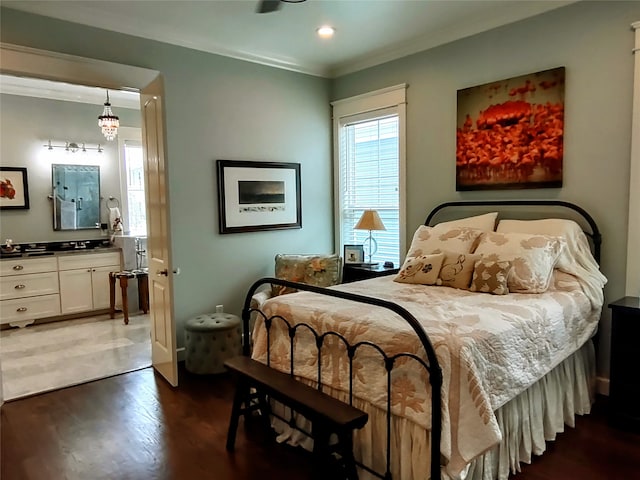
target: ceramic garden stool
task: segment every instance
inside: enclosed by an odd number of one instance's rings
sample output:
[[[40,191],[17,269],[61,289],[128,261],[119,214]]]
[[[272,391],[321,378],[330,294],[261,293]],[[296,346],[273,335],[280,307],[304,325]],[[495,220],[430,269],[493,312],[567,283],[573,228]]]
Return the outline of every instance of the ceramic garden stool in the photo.
[[[209,313],[197,316],[188,320],[185,325],[185,345],[186,369],[190,372],[198,374],[213,374],[227,372],[223,362],[229,358],[241,354],[241,321],[238,316],[227,313]]]

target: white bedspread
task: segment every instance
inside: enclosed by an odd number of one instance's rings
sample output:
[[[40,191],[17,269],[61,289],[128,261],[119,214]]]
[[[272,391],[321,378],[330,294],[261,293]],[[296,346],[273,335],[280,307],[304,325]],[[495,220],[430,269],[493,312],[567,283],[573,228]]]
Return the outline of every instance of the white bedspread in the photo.
[[[534,383],[580,347],[595,331],[602,307],[595,308],[574,277],[555,271],[553,286],[544,294],[513,294],[498,296],[448,288],[396,283],[386,277],[332,287],[337,289],[386,299],[402,305],[420,321],[435,348],[443,373],[443,421],[441,451],[447,462],[446,471],[456,477],[472,459],[501,441],[501,434],[493,412]],[[281,315],[290,321],[308,323],[320,332],[330,330],[340,332],[353,344],[367,339],[379,345],[388,353],[408,351],[426,359],[411,327],[389,310],[305,292],[275,297],[263,304],[263,312],[268,316]],[[425,428],[430,429],[430,394],[427,375],[413,360],[401,359],[393,369],[392,412]],[[378,354],[369,348],[360,351],[354,359],[354,396],[386,409],[386,375]],[[348,359],[338,353],[338,341],[333,337],[323,349],[323,382],[343,391],[348,391]],[[296,361],[295,374],[313,381],[317,379],[317,351],[313,337],[299,332],[296,336]],[[284,324],[274,321],[271,339],[271,366],[289,372],[289,336],[276,330]],[[253,337],[254,345],[253,357],[266,362],[266,333],[262,322],[257,322]]]

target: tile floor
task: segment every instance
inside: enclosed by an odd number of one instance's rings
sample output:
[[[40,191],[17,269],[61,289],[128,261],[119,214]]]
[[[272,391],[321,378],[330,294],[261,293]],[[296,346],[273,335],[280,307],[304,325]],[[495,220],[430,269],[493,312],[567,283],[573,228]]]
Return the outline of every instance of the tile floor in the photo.
[[[10,400],[86,382],[151,366],[151,351],[149,315],[130,315],[129,325],[124,325],[121,315],[112,320],[106,315],[90,317],[0,331],[0,367],[2,371],[2,389],[4,400]]]

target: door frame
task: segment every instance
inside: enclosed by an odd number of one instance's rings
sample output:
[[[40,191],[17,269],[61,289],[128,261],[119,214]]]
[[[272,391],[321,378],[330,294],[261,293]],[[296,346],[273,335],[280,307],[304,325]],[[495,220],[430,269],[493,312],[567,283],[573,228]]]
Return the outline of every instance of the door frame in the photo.
[[[161,76],[161,72],[150,69],[67,54],[0,42],[0,56],[2,60],[0,67],[0,73],[17,76],[30,77],[81,85],[119,90],[126,90],[140,92]],[[171,299],[170,329],[175,336],[175,317],[173,313],[173,299]],[[165,124],[161,121],[162,136],[166,138]],[[173,359],[175,372],[177,370],[177,359],[174,351]],[[177,386],[177,374],[174,381],[168,380],[173,386]],[[145,120],[142,116],[143,128]],[[165,189],[169,189],[166,182]],[[166,225],[169,230],[171,225]]]

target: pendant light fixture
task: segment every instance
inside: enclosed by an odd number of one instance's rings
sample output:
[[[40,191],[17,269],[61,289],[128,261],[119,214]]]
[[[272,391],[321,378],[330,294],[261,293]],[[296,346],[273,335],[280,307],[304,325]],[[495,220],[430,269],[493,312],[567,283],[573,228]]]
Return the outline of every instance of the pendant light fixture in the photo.
[[[102,114],[97,118],[99,119],[98,124],[101,128],[102,132],[106,139],[110,141],[114,139],[117,134],[117,130],[119,126],[119,117],[113,114],[111,109],[111,105],[109,99],[109,93],[107,89],[106,97],[106,101],[104,104],[104,109]]]

